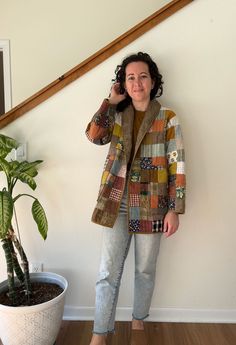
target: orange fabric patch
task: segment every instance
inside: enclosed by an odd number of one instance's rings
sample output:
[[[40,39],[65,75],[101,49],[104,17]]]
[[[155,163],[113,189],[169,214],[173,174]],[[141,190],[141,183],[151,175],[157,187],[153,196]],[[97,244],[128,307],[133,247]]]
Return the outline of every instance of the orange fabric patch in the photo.
[[[169,142],[170,139],[174,139],[175,137],[175,131],[174,127],[170,127],[167,131],[166,137]]]
[[[90,138],[94,140],[94,139],[98,139],[103,137],[107,131],[107,129],[105,128],[103,128],[99,126],[92,122],[88,132]]]
[[[169,196],[171,197],[175,197],[176,195],[176,190],[175,186],[171,186],[170,184],[169,189]]]
[[[169,120],[175,116],[175,113],[171,110],[166,110],[166,114],[168,119]]]
[[[151,128],[151,131],[155,131],[159,132],[164,130],[165,121],[163,120],[155,120]]]
[[[156,195],[151,195],[151,208],[157,208],[158,202],[158,196]]]
[[[179,186],[185,186],[186,180],[186,178],[184,174],[177,174],[176,177],[176,185]]]
[[[164,157],[153,157],[152,160],[152,164],[156,166],[160,165],[165,167],[166,165],[166,158]]]

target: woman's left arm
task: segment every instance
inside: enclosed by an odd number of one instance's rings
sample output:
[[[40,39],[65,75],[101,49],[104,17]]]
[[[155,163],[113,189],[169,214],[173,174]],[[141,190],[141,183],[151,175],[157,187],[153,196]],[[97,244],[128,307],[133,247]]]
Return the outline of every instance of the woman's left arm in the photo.
[[[166,140],[166,155],[168,167],[168,208],[169,210],[166,215],[164,221],[164,231],[167,237],[171,235],[177,231],[179,224],[179,214],[183,214],[185,211],[185,190],[186,186],[185,169],[185,157],[182,133],[178,118],[173,111],[167,110],[167,117]]]

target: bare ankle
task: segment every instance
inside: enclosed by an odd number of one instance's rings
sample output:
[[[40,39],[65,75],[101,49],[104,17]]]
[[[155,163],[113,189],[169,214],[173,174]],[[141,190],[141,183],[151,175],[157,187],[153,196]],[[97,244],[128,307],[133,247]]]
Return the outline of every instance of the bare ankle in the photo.
[[[106,335],[103,335],[93,334],[90,344],[91,345],[106,345]]]
[[[144,330],[144,324],[143,320],[139,320],[133,319],[132,322],[132,329],[137,330]]]

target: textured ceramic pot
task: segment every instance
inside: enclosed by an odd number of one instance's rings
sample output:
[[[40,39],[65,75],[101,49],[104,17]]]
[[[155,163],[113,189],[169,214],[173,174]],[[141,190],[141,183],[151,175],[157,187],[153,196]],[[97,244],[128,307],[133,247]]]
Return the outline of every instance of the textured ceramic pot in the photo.
[[[53,299],[47,302],[33,306],[11,307],[0,304],[0,336],[1,340],[4,345],[53,345],[59,332],[63,314],[65,297],[68,284],[65,278],[57,274],[45,272],[39,273],[31,273],[31,281],[55,283],[56,284],[63,288],[63,292]],[[6,289],[7,281],[5,281],[0,284],[0,292]]]

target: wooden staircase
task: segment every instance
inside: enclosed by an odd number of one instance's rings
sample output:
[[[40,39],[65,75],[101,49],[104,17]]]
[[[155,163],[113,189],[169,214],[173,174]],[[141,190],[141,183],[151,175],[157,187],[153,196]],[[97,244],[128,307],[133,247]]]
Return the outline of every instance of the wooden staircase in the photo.
[[[4,127],[35,107],[86,73],[107,59],[120,50],[157,25],[194,0],[173,0],[168,4],[122,35],[100,50],[57,79],[6,113],[0,117],[0,128]]]

